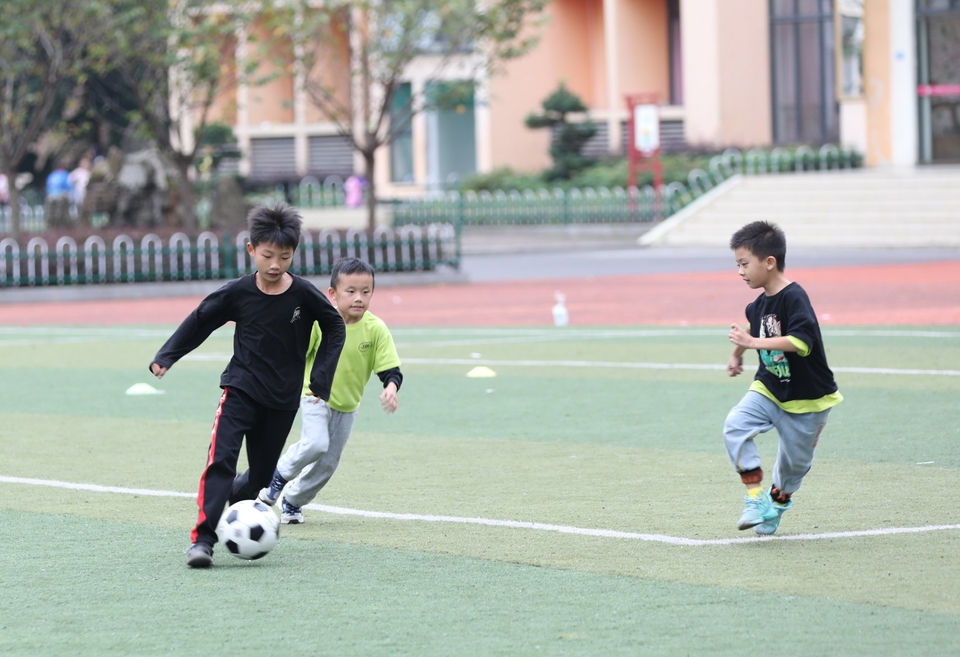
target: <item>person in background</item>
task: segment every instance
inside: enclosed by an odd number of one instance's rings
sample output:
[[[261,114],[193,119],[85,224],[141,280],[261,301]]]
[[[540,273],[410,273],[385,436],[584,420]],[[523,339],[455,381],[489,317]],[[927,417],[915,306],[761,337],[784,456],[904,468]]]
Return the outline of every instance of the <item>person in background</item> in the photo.
[[[79,162],[76,168],[70,172],[68,179],[72,192],[71,200],[76,207],[82,207],[85,197],[86,190],[91,174],[91,163],[89,157],[83,157]]]
[[[64,196],[71,196],[72,189],[69,177],[70,175],[62,161],[59,161],[54,169],[49,175],[46,181],[46,195],[48,199],[55,199]]]

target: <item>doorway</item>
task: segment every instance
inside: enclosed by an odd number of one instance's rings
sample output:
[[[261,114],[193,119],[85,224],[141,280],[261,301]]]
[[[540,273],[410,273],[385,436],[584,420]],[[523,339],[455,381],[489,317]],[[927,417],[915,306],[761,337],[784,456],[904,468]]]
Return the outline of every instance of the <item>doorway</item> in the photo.
[[[918,87],[920,146],[920,162],[960,162],[960,0],[919,0],[917,9],[918,27]]]

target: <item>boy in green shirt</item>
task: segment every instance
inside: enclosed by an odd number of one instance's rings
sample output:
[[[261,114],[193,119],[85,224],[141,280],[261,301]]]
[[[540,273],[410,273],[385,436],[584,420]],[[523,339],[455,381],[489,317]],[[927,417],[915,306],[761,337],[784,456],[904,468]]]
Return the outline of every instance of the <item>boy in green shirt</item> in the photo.
[[[379,400],[385,413],[394,413],[397,407],[397,393],[402,383],[399,358],[390,332],[383,321],[368,311],[374,288],[374,270],[370,265],[356,258],[346,258],[333,267],[328,295],[343,319],[346,327],[346,337],[332,385],[329,402],[325,402],[310,391],[308,376],[321,339],[319,327],[315,323],[308,350],[303,391],[300,406],[302,413],[302,428],[300,440],[290,447],[279,461],[270,485],[259,492],[258,500],[273,506],[286,486],[282,507],[281,522],[285,524],[303,523],[302,507],[311,501],[326,484],[335,472],[352,428],[366,384],[375,372],[385,386]]]

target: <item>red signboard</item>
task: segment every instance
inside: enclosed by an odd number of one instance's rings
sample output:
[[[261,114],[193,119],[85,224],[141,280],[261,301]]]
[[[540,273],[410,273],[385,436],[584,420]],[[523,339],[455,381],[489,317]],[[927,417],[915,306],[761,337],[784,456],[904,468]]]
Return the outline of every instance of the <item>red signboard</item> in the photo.
[[[918,85],[918,95],[922,97],[941,96],[960,96],[960,84],[935,84],[931,85]]]
[[[662,179],[662,167],[660,159],[659,120],[659,98],[656,93],[630,95],[626,97],[629,112],[627,125],[628,131],[627,151],[628,161],[628,186],[635,186],[637,171],[643,169],[652,170],[654,174],[654,189],[658,200]]]

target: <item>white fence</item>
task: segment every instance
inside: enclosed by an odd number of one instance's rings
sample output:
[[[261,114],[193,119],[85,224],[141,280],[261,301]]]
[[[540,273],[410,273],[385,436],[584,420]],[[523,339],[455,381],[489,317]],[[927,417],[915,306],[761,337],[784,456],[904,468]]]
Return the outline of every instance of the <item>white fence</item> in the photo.
[[[192,239],[184,233],[175,233],[165,241],[154,233],[143,236],[138,243],[128,235],[120,234],[108,242],[100,235],[91,235],[80,244],[73,237],[63,236],[52,245],[42,237],[33,237],[23,245],[9,237],[0,239],[0,287],[119,283],[216,279],[229,279],[252,272],[254,268],[245,246],[249,239],[248,231],[220,237],[208,230]],[[459,267],[459,238],[454,226],[448,223],[437,223],[426,226],[410,225],[399,228],[379,227],[369,235],[364,229],[304,231],[290,272],[306,276],[329,274],[334,263],[345,257],[356,257],[368,262],[379,272],[431,270],[441,266]]]

